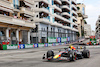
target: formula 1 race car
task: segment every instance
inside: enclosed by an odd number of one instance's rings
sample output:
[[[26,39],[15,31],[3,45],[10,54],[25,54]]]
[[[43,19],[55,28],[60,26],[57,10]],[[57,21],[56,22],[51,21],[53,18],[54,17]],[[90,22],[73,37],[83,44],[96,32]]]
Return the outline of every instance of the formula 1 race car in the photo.
[[[62,51],[60,50],[58,54],[54,55],[54,51],[52,50],[47,51],[47,53],[43,55],[43,58],[41,59],[54,60],[61,60],[74,61],[78,59],[89,58],[90,56],[90,51],[88,49],[87,51],[85,47],[83,51],[73,50],[68,49],[70,48],[64,48],[64,50]]]

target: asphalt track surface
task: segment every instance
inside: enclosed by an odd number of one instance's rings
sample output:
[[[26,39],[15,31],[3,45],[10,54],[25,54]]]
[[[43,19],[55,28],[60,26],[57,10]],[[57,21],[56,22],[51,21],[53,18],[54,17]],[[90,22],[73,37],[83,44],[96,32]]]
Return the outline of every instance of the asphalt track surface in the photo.
[[[42,57],[44,53],[46,53],[47,50],[54,49],[55,53],[57,53],[59,49],[66,47],[67,46],[56,46],[58,47],[54,47],[40,48],[28,49],[14,50],[10,50],[0,51],[0,67],[100,67],[100,48],[93,48],[89,49],[91,53],[91,56],[88,60],[88,58],[77,60],[74,62],[63,61],[55,62],[49,62],[45,60],[42,60]]]

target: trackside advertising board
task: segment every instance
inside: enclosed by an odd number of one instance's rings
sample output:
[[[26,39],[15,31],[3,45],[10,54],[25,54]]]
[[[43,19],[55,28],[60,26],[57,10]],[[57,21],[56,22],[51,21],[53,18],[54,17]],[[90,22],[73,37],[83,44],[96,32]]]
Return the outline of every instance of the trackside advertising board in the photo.
[[[49,48],[51,45],[52,47],[52,43],[48,43]]]
[[[37,48],[38,47],[38,43],[35,43],[34,46],[34,48]]]
[[[7,45],[2,45],[1,50],[7,50]]]
[[[18,49],[18,45],[7,45],[7,49]]]
[[[25,48],[25,44],[19,44],[18,47],[18,49],[24,49]]]
[[[56,41],[56,37],[48,37],[48,43],[55,43]]]
[[[63,38],[59,37],[48,37],[48,43],[62,43],[60,42],[64,43],[65,42],[70,41],[70,37],[61,37]]]
[[[39,43],[38,46],[40,47],[44,47],[44,43]]]
[[[48,43],[46,43],[45,42],[44,47],[48,47]]]
[[[34,44],[25,44],[25,48],[34,48]]]
[[[66,42],[67,41],[67,37],[62,37],[61,40],[61,42]]]

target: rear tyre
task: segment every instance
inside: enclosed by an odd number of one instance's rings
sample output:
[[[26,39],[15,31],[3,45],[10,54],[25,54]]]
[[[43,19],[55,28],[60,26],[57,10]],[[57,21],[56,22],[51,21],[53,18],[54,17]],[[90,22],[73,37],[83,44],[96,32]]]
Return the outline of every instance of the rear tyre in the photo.
[[[50,58],[48,57],[54,56],[54,52],[52,50],[48,50],[50,51],[47,51],[47,58]]]
[[[83,57],[85,58],[89,58],[90,56],[90,51],[88,50],[83,50]]]

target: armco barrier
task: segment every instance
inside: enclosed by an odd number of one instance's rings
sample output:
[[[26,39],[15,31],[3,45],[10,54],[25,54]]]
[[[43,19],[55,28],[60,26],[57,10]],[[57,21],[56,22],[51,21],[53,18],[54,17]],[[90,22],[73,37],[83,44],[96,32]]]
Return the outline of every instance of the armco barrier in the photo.
[[[25,44],[25,48],[34,48],[34,44]]]
[[[37,48],[38,46],[38,44],[36,42],[34,45],[34,48]]]
[[[19,44],[18,47],[18,49],[24,49],[25,48],[25,44]]]

